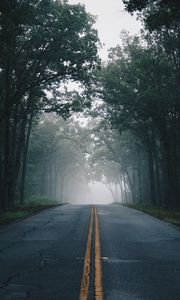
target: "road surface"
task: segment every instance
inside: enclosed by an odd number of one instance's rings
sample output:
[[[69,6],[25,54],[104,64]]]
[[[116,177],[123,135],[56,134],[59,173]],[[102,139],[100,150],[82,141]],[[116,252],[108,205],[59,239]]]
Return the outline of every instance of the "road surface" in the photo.
[[[22,299],[45,300],[94,300],[122,300],[180,300],[180,230],[173,226],[137,211],[119,205],[97,206],[93,208],[89,206],[65,205],[44,211],[27,219],[0,229],[0,300],[7,299],[18,300]]]

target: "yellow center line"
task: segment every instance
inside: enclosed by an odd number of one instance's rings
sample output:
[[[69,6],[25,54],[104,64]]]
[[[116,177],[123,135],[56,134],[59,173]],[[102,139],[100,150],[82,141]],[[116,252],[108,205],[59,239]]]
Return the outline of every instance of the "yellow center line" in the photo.
[[[85,258],[84,262],[83,275],[81,283],[80,296],[80,300],[87,300],[88,298],[89,287],[90,277],[90,271],[91,255],[91,251],[92,237],[93,221],[93,217],[94,211],[92,207],[91,214],[91,218],[89,227],[88,238],[86,250]]]
[[[94,281],[95,293],[95,300],[103,300],[104,298],[103,294],[102,277],[101,260],[100,239],[99,226],[99,222],[96,208],[92,208],[91,212],[91,216],[88,234],[88,237],[86,251],[84,263],[82,280],[81,281],[80,296],[79,300],[88,300],[88,296],[90,279],[91,256],[92,237],[93,229],[93,224],[94,222],[95,240],[95,277]]]
[[[101,259],[100,239],[99,226],[99,222],[97,213],[97,209],[95,208],[94,207],[94,211],[95,229],[95,299],[98,300],[103,300],[104,296],[103,295],[102,276]]]

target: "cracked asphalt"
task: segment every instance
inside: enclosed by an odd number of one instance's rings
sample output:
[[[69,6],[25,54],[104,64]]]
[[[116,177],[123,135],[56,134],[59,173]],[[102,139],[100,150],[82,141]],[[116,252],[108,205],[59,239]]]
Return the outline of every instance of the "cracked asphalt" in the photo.
[[[5,227],[0,230],[0,300],[8,299],[17,300],[21,299],[46,300],[78,300],[83,268],[91,210],[91,206],[79,205],[66,205],[44,211],[27,219]],[[104,206],[96,206],[99,216],[101,248],[103,280],[104,297],[107,300],[180,300],[180,229],[137,211],[118,205],[112,205]],[[89,300],[92,300],[93,281],[91,277]]]
[[[80,283],[82,274],[83,263],[83,259],[85,251],[90,214],[90,207],[73,206],[67,205],[43,211],[39,214],[17,223],[9,226],[0,231],[0,299],[34,299],[38,300],[43,299],[61,299],[66,300],[79,298]]]

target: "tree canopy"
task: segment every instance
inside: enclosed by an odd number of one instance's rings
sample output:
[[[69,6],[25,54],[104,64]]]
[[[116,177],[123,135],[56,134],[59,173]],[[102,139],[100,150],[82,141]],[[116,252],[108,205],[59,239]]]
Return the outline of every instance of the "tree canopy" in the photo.
[[[16,0],[3,0],[0,4],[0,47],[1,51],[0,60],[0,83],[1,91],[0,95],[1,99],[0,109],[1,139],[0,150],[2,154],[0,164],[1,168],[0,175],[0,203],[3,208],[10,206],[13,202],[17,179],[21,167],[22,155],[27,152],[29,135],[30,135],[32,120],[40,111],[49,105],[49,101],[45,90],[57,87],[58,89],[61,82],[70,79],[84,83],[89,83],[91,71],[99,64],[99,59],[97,54],[98,40],[97,31],[93,28],[94,18],[86,12],[84,6],[79,5],[70,5],[67,1],[39,0],[24,1]],[[64,106],[58,105],[59,115],[64,114]],[[77,105],[74,105],[74,109],[77,109]]]

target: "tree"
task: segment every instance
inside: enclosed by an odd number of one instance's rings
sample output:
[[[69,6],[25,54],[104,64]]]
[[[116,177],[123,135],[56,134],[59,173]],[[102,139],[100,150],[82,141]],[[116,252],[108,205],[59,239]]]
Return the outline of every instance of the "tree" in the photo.
[[[71,118],[65,121],[54,113],[52,114],[45,114],[41,116],[36,125],[34,125],[30,139],[29,151],[27,163],[27,172],[25,188],[25,198],[26,200],[32,197],[43,197],[51,199],[55,199],[60,202],[71,201],[76,197],[77,193],[76,189],[82,188],[81,184],[87,185],[87,164],[85,151],[82,146],[83,132],[85,129],[81,128],[78,122]]]
[[[102,85],[102,97],[107,106],[107,116],[113,127],[117,129],[120,134],[124,131],[130,130],[139,140],[141,145],[146,149],[148,156],[149,179],[151,195],[151,200],[154,205],[166,205],[176,207],[179,205],[179,153],[179,87],[176,78],[176,72],[171,61],[169,61],[165,51],[157,45],[143,40],[144,46],[137,37],[133,38],[125,36],[123,48],[117,47],[111,50],[109,62],[102,69],[99,76],[99,80]],[[158,199],[163,185],[164,197],[163,203]]]
[[[40,0],[22,1],[2,0],[0,6],[0,46],[1,50],[0,61],[0,73],[1,101],[0,108],[1,142],[0,147],[1,151],[0,192],[0,206],[4,209],[13,205],[15,189],[20,167],[23,150],[28,146],[28,138],[31,127],[31,119],[45,106],[47,101],[44,92],[45,89],[51,89],[51,85],[58,87],[61,81],[67,79],[78,80],[85,83],[89,80],[91,70],[98,64],[97,49],[98,40],[96,31],[92,27],[94,21],[93,17],[86,13],[85,8],[80,5],[70,5],[65,1]]]
[[[145,0],[141,1],[137,0],[123,0],[124,3],[127,10],[131,13],[138,11],[140,17],[144,24],[146,29],[151,33],[151,38],[153,37],[156,43],[164,47],[169,58],[173,61],[177,74],[177,80],[180,85],[180,25],[179,21],[180,15],[180,4],[178,0],[151,0],[149,1]]]
[[[169,27],[174,23],[179,22],[180,8],[180,4],[178,0],[144,0],[138,1],[140,0],[123,0],[124,3],[127,10],[128,11],[132,13],[135,11],[143,12],[144,20],[148,27],[152,30],[159,28],[163,26],[167,26]]]

